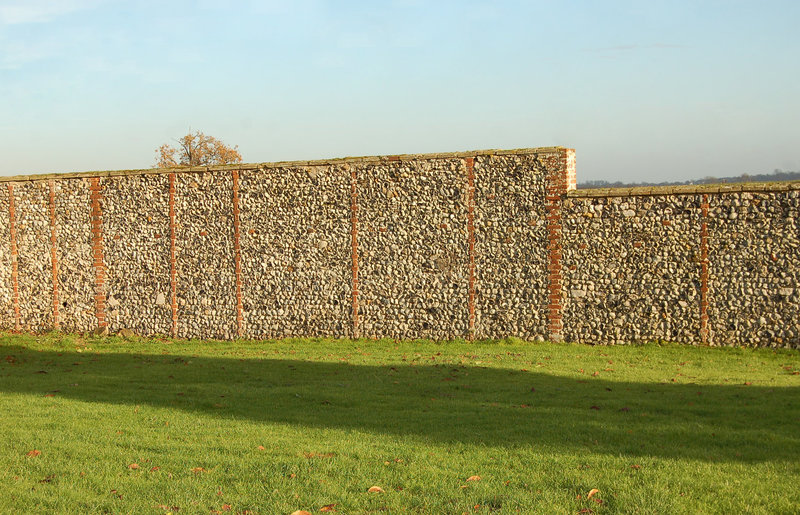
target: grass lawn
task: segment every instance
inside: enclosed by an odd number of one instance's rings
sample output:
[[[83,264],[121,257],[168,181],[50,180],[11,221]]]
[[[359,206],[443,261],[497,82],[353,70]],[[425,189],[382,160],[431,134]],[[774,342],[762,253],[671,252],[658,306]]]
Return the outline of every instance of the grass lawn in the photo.
[[[272,342],[239,342],[97,339],[53,334],[37,336],[0,335],[0,512],[226,513],[277,513],[334,511],[342,513],[798,513],[800,507],[800,352],[783,350],[710,348],[670,345],[599,347],[563,344],[303,340]]]

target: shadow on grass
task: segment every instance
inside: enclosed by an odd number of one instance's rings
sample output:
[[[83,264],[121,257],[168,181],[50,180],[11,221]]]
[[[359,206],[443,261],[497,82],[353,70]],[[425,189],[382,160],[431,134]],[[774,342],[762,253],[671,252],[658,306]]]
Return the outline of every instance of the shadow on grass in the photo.
[[[551,452],[687,458],[708,461],[752,462],[797,460],[800,455],[800,387],[710,386],[614,381],[588,377],[582,380],[534,372],[455,365],[359,365],[302,360],[212,357],[158,354],[52,352],[32,350],[22,346],[0,345],[0,392],[39,395],[48,394],[80,401],[130,405],[136,404],[180,410],[208,416],[318,428],[334,428],[425,439],[430,442],[542,447]]]

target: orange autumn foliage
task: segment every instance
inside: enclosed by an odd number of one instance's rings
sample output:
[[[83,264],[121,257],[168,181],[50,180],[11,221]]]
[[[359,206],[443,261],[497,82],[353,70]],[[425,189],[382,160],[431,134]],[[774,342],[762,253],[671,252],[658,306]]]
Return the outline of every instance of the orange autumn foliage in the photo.
[[[230,147],[226,145],[221,141],[200,131],[188,134],[177,140],[178,149],[168,144],[161,145],[155,152],[156,156],[155,167],[162,168],[181,166],[205,166],[236,163],[242,162],[242,157],[238,150],[238,146]]]

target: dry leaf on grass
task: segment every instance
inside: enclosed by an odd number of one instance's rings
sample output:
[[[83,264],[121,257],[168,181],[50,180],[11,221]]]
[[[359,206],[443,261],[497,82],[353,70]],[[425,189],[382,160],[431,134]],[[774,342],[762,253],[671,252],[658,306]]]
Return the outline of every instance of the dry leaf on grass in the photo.
[[[304,510],[297,510],[293,512],[289,515],[313,515],[309,512]]]
[[[369,494],[370,493],[384,493],[384,491],[381,487],[377,486],[373,486],[368,489]]]
[[[591,489],[587,495],[587,499],[591,499],[592,497],[600,492],[599,490],[595,488],[596,489]]]
[[[138,464],[136,463],[132,463],[128,465],[128,468],[132,470],[135,470],[140,468]]]
[[[30,451],[25,455],[28,457],[39,457],[37,456],[41,455],[41,451],[35,449]]]
[[[471,481],[480,481],[481,479],[481,477],[477,475],[473,475],[473,476],[468,477],[466,481],[470,482]]]
[[[265,447],[261,445],[260,444],[257,448],[258,450],[263,451],[265,450]]]
[[[309,452],[304,452],[303,455],[304,457],[309,459],[314,458],[331,458],[335,456],[335,453],[329,452],[325,453]]]
[[[333,504],[328,504],[321,507],[320,510],[322,512],[336,512],[335,508],[336,504],[332,503]]]
[[[201,467],[196,467],[191,469],[191,470],[194,474],[198,474],[202,473],[207,472],[207,470]]]

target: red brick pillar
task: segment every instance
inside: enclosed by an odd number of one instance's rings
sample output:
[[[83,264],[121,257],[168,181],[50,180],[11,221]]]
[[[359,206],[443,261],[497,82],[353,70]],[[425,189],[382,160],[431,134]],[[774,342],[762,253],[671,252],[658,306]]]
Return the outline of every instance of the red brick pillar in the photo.
[[[107,330],[106,311],[105,313],[106,303],[105,282],[106,274],[104,260],[103,231],[102,224],[102,187],[99,177],[89,178],[90,183],[91,203],[91,227],[93,244],[92,247],[93,267],[95,271],[95,312],[98,324],[98,329],[101,331]]]
[[[563,244],[562,221],[562,207],[567,191],[575,188],[576,177],[575,170],[575,153],[573,149],[560,149],[554,157],[547,160],[546,173],[546,187],[545,196],[548,262],[548,287],[547,324],[548,340],[553,341],[564,341],[562,320],[564,297],[562,278],[562,252]]]
[[[12,269],[11,275],[13,294],[13,303],[15,320],[14,325],[15,331],[21,331],[18,276],[18,251],[17,240],[16,223],[15,202],[13,188],[13,184],[9,183],[7,186],[9,198],[9,218],[10,240],[10,253]]]

